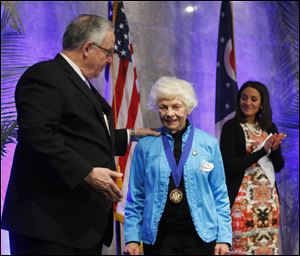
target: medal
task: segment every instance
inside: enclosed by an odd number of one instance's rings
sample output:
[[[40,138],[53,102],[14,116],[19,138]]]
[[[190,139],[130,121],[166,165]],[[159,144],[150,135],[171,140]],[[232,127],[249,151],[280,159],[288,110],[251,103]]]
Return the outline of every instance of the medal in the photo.
[[[187,139],[183,149],[182,152],[179,162],[178,167],[169,142],[167,138],[167,132],[163,131],[162,141],[167,159],[168,162],[170,167],[173,180],[175,184],[176,188],[170,191],[169,198],[174,204],[180,203],[183,199],[183,193],[179,188],[183,173],[183,167],[190,153],[194,135],[194,129],[195,128],[191,127],[190,132]]]
[[[183,198],[183,194],[182,191],[177,188],[176,188],[172,190],[169,195],[169,199],[174,203],[176,203],[176,204],[181,202]]]

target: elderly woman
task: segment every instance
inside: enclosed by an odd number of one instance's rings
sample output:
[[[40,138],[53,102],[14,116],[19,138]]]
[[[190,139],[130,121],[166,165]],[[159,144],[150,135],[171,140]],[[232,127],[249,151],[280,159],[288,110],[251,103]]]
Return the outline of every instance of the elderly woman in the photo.
[[[222,158],[216,139],[205,132],[194,127],[187,118],[197,103],[197,99],[191,84],[183,80],[172,77],[161,77],[153,86],[150,93],[150,106],[158,112],[162,125],[160,137],[146,137],[139,140],[134,151],[132,162],[125,214],[125,223],[124,227],[125,245],[124,253],[134,255],[140,254],[139,245],[143,241],[144,255],[169,255],[173,254],[184,255],[222,255],[228,253],[232,238],[230,211],[230,207],[225,180]]]

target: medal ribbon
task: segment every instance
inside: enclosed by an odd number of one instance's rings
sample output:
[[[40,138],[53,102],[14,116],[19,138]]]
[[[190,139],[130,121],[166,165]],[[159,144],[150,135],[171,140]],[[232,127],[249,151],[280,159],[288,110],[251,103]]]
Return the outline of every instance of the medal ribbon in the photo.
[[[192,126],[186,142],[182,151],[182,152],[178,166],[177,166],[173,152],[167,138],[167,134],[166,130],[162,136],[162,138],[163,144],[167,159],[172,172],[172,176],[176,187],[179,187],[183,172],[183,166],[187,159],[189,155],[193,141],[194,129]]]

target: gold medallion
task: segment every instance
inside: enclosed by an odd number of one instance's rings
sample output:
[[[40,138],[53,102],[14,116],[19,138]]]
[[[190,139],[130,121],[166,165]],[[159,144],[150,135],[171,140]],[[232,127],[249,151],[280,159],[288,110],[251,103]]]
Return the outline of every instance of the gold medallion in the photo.
[[[176,188],[172,190],[169,195],[169,199],[174,203],[176,203],[176,204],[181,202],[183,198],[183,192],[180,190]]]

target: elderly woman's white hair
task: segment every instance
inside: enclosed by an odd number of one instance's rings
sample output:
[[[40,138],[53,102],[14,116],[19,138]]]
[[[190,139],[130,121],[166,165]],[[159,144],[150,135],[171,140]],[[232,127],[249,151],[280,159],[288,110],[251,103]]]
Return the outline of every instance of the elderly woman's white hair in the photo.
[[[163,76],[156,81],[152,87],[150,93],[148,103],[148,107],[153,110],[157,110],[159,101],[163,99],[171,100],[177,98],[181,100],[187,107],[190,112],[197,106],[198,102],[197,98],[191,83],[184,80],[179,79],[175,77]]]

